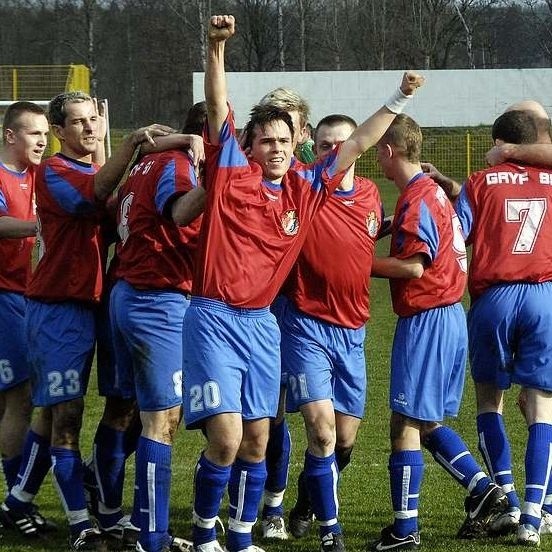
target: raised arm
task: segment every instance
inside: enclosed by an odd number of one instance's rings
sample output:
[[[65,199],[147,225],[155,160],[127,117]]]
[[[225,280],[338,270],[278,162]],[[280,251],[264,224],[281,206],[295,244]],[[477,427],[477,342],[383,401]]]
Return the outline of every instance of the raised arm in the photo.
[[[102,200],[108,197],[110,193],[114,190],[133,156],[136,148],[146,141],[155,145],[154,137],[161,136],[165,136],[173,132],[171,128],[163,125],[153,124],[136,130],[126,137],[121,145],[115,153],[95,175],[94,182],[95,194],[98,199]]]
[[[393,121],[397,114],[401,113],[408,101],[419,87],[423,85],[425,78],[418,74],[413,72],[405,72],[402,79],[400,87],[392,97],[382,107],[356,128],[352,135],[342,144],[337,158],[336,167],[336,173],[346,169],[361,155],[372,146],[376,144]]]
[[[490,167],[510,160],[537,166],[546,167],[552,167],[552,144],[515,144],[504,143],[496,145],[486,153],[486,160]]]
[[[220,131],[228,113],[226,80],[224,63],[225,43],[235,32],[235,21],[233,15],[216,15],[211,17],[208,30],[208,42],[207,63],[204,84],[204,89],[206,102],[209,134],[209,141],[213,144],[218,144]]]

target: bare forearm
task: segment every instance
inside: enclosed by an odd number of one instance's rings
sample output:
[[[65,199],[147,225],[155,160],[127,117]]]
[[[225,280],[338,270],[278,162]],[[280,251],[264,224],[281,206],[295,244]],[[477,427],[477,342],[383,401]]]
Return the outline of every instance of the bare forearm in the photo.
[[[180,226],[187,226],[197,218],[204,211],[206,193],[203,187],[198,187],[190,191],[176,200],[172,207],[172,218],[175,223]]]
[[[371,276],[390,278],[404,278],[408,279],[413,278],[419,278],[423,275],[424,269],[423,263],[420,255],[416,255],[407,259],[399,259],[395,257],[374,257],[373,261]]]
[[[552,144],[508,144],[504,146],[504,158],[513,160],[533,165],[547,167],[552,167]]]
[[[225,120],[228,112],[227,101],[227,89],[224,62],[225,42],[209,42],[207,64],[204,84],[206,101],[209,132],[209,138],[212,143],[217,144],[221,127]]]
[[[31,237],[36,235],[36,221],[26,221],[8,216],[2,216],[0,219],[0,238],[8,238],[13,239]]]

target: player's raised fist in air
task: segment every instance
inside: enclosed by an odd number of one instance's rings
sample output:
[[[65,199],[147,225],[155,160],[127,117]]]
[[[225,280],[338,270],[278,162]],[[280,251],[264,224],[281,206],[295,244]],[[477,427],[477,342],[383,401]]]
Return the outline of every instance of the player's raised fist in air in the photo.
[[[415,93],[417,89],[423,85],[425,81],[425,77],[415,72],[411,71],[406,71],[403,75],[402,82],[400,88],[402,92],[406,95],[411,95]]]
[[[220,42],[225,41],[235,34],[235,18],[231,15],[215,15],[210,18],[208,33],[209,40],[213,42]]]

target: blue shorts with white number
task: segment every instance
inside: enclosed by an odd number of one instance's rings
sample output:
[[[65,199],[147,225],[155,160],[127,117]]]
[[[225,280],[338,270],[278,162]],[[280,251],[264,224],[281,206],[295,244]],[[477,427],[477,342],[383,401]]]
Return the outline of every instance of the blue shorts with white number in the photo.
[[[25,319],[25,333],[28,345],[28,352],[31,369],[32,401],[35,406],[50,406],[63,402],[83,397],[86,393],[94,351],[95,337],[95,322],[93,309],[80,303],[68,302],[49,304],[29,299]]]
[[[490,288],[473,303],[468,314],[468,324],[471,370],[474,381],[481,383],[491,383],[502,389],[508,389],[512,383],[527,387],[548,391],[552,391],[552,281],[541,283],[522,283],[499,285]]]
[[[240,309],[212,299],[192,297],[191,304],[185,316],[183,336],[184,364],[184,375],[183,379],[186,428],[192,429],[200,426],[205,418],[224,413],[240,413],[246,421],[276,416],[280,385],[279,355],[280,332],[274,317],[268,308],[256,309]]]
[[[24,320],[27,302],[22,294],[4,291],[0,291],[0,342],[0,392],[9,389],[29,380],[30,374],[30,369],[27,358],[27,345],[24,334]]]
[[[164,290],[140,290],[133,287],[123,280],[119,280],[111,290],[110,305],[111,325],[115,352],[116,380],[116,387],[122,398],[136,398],[141,411],[154,411],[165,410],[182,404],[182,323],[189,301],[182,293]]]
[[[412,316],[398,319],[392,348],[390,394],[390,410],[415,419],[425,421],[441,421],[447,416],[457,416],[462,396],[465,376],[467,351],[467,336],[466,317],[462,306],[458,303],[453,305],[431,309]]]
[[[303,405],[310,402],[327,399],[332,400],[335,411],[362,419],[364,412],[367,386],[366,365],[364,350],[365,328],[351,329],[331,324],[304,314],[290,304],[287,309],[280,325],[282,334],[281,349],[283,370],[288,373],[286,408],[287,412],[295,412]]]

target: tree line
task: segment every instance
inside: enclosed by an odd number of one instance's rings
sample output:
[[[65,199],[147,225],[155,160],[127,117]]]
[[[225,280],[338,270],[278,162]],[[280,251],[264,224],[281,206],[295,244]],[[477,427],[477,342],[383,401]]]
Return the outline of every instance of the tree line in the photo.
[[[90,68],[92,93],[110,100],[112,125],[120,127],[133,127],[156,120],[179,126],[192,99],[192,73],[204,69],[206,20],[211,13],[231,13],[236,15],[238,34],[228,45],[227,69],[231,71],[274,71],[438,69],[549,67],[552,60],[552,0],[151,0],[0,0],[0,65],[47,64],[85,64]]]

